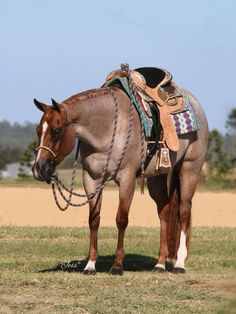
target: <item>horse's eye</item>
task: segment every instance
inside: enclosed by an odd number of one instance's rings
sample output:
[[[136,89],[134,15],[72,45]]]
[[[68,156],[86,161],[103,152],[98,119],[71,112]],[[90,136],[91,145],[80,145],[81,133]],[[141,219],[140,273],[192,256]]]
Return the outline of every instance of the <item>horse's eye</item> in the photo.
[[[61,129],[59,128],[52,128],[52,133],[56,135],[58,135],[60,133]]]
[[[60,134],[61,130],[61,128],[54,127],[56,128],[52,128],[51,131],[52,137],[55,139],[53,140],[57,140]]]

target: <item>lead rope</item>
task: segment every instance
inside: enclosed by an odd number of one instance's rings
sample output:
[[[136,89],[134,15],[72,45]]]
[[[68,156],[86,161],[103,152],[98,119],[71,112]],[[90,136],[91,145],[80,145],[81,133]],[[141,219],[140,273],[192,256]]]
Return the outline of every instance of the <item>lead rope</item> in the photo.
[[[105,180],[105,178],[112,152],[117,128],[118,114],[118,103],[115,94],[112,89],[109,89],[111,93],[114,100],[115,106],[115,119],[113,132],[111,144],[109,149],[107,158],[106,163],[103,170],[102,175],[97,187],[96,187],[95,191],[89,194],[82,194],[73,192],[74,187],[75,175],[78,162],[78,158],[79,142],[77,147],[76,160],[74,164],[74,167],[72,175],[71,186],[69,190],[55,174],[52,178],[52,188],[54,197],[56,204],[60,210],[65,211],[69,206],[78,207],[84,206],[86,204],[97,195],[114,176],[118,170],[119,167],[127,149],[131,135],[132,131],[133,121],[133,114],[134,110],[131,102],[130,108],[129,125],[128,133],[125,144],[122,152],[117,162],[116,166],[111,173]],[[87,200],[81,203],[71,203],[72,195],[83,197],[87,197]],[[66,203],[66,204],[63,208],[59,203],[55,188],[55,181],[60,194]],[[62,187],[70,194],[68,198],[63,194]]]
[[[113,97],[115,105],[115,114],[114,125],[111,143],[108,153],[105,165],[103,168],[102,174],[98,184],[95,191],[89,194],[85,194],[77,193],[68,189],[58,177],[57,175],[53,175],[53,180],[54,178],[59,189],[60,186],[69,193],[71,193],[76,196],[81,197],[91,198],[97,194],[97,191],[103,183],[108,167],[110,161],[113,148],[114,144],[115,137],[117,129],[118,115],[118,105],[116,97],[112,89],[109,88],[110,91]],[[78,157],[79,147],[77,147],[76,160],[73,167],[72,180],[73,182],[75,179],[75,174],[78,162]]]
[[[144,122],[142,114],[140,114],[141,135],[141,178],[141,194],[144,194],[144,181],[145,163],[146,156],[145,145],[145,139],[144,126]],[[122,64],[121,67],[122,70],[126,71],[126,72],[128,75],[129,86],[131,93],[131,101],[133,104],[134,107],[136,102],[137,103],[138,103],[136,99],[137,89],[131,75],[132,71],[129,70],[129,65],[127,64]]]

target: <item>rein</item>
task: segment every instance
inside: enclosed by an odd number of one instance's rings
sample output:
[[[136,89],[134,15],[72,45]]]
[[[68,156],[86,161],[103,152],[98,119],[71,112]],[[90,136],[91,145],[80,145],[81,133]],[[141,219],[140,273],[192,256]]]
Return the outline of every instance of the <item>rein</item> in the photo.
[[[145,147],[145,139],[144,124],[143,117],[144,116],[140,115],[141,135],[141,170],[140,168],[141,174],[141,194],[144,194],[144,181],[145,163],[146,156]],[[131,104],[132,102],[134,107],[135,105],[135,103],[137,103],[136,99],[137,89],[135,83],[132,78],[131,73],[131,72],[129,69],[129,65],[127,64],[122,64],[121,67],[121,69],[127,72],[129,81],[129,85],[131,97]]]
[[[69,206],[78,207],[84,206],[86,204],[96,196],[115,175],[119,168],[128,146],[131,135],[133,123],[134,107],[131,102],[130,106],[129,125],[127,137],[121,154],[119,158],[115,167],[111,173],[106,179],[107,172],[113,149],[114,145],[115,138],[117,130],[118,114],[118,103],[115,94],[113,90],[109,88],[114,101],[115,107],[115,115],[113,131],[111,143],[109,148],[107,157],[105,165],[103,169],[101,177],[95,191],[89,194],[82,194],[74,192],[74,188],[75,176],[76,171],[78,162],[79,145],[80,141],[78,141],[76,156],[73,169],[71,183],[69,189],[63,184],[55,173],[52,177],[52,188],[54,197],[56,204],[61,211],[65,211]],[[84,202],[80,203],[72,203],[71,200],[73,195],[75,196],[88,198]],[[56,190],[55,183],[60,194],[66,203],[64,207],[60,205],[57,195]],[[69,193],[68,199],[65,195],[63,189]]]

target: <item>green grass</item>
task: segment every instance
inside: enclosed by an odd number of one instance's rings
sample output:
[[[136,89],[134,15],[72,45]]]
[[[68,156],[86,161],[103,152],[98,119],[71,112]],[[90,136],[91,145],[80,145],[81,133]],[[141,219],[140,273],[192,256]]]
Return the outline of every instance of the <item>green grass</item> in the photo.
[[[151,228],[128,228],[125,241],[126,257],[124,266],[125,270],[124,276],[118,277],[110,276],[108,272],[113,260],[117,233],[114,228],[101,228],[99,235],[99,250],[100,256],[97,266],[97,276],[84,276],[81,272],[85,264],[88,246],[89,233],[87,228],[54,228],[12,227],[0,227],[0,313],[145,313],[208,313],[235,313],[236,294],[236,228],[193,228],[191,252],[187,264],[187,272],[183,275],[175,275],[171,273],[158,274],[151,271],[155,263],[155,259],[159,237],[159,229]]]
[[[197,191],[226,191],[234,192],[236,185],[236,181],[222,180],[214,179],[210,178],[206,182],[198,184]],[[47,188],[51,188],[51,185],[44,182],[37,181],[36,179],[32,178],[5,179],[0,179],[0,186],[11,187],[34,187]],[[60,178],[64,184],[68,187],[70,186],[72,170],[64,169],[58,171]],[[78,170],[75,183],[75,188],[83,188],[82,178],[82,174],[81,170]],[[112,181],[107,184],[106,188],[111,189],[118,189],[117,185]],[[137,179],[136,189],[140,191],[140,180]],[[147,187],[145,184],[145,190]]]

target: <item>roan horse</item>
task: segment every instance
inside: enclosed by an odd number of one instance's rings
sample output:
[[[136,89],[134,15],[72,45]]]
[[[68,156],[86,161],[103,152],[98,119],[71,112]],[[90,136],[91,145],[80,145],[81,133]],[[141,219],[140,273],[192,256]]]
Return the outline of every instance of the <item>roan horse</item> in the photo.
[[[37,130],[39,141],[39,146],[33,168],[35,179],[50,182],[56,166],[73,150],[76,138],[80,139],[80,156],[83,169],[83,180],[86,193],[90,194],[95,190],[103,171],[113,132],[115,110],[114,99],[118,105],[117,131],[115,137],[115,141],[106,175],[108,178],[116,166],[127,137],[129,126],[130,99],[123,90],[116,86],[111,86],[87,91],[75,95],[60,103],[52,100],[52,107],[34,99],[36,107],[44,113]],[[160,245],[158,257],[154,270],[158,272],[164,272],[167,260],[176,260],[173,270],[176,274],[185,272],[185,261],[187,257],[191,225],[191,211],[192,201],[205,157],[208,138],[208,129],[206,117],[199,103],[188,91],[183,91],[195,103],[195,109],[201,128],[197,131],[179,136],[180,149],[176,152],[170,152],[170,156],[172,167],[168,174],[159,174],[156,170],[156,157],[154,156],[145,171],[145,175],[149,192],[156,204],[161,226],[160,235]],[[133,124],[127,149],[112,179],[119,185],[119,204],[116,219],[118,231],[118,240],[114,262],[110,270],[110,274],[119,275],[123,274],[124,244],[124,236],[127,225],[130,206],[133,198],[137,173],[140,169],[141,161],[141,130],[139,114],[134,109],[133,118]],[[88,261],[84,270],[84,274],[95,274],[96,270],[95,264],[98,257],[97,243],[102,199],[102,189],[94,198],[89,201],[89,215],[90,241]]]

